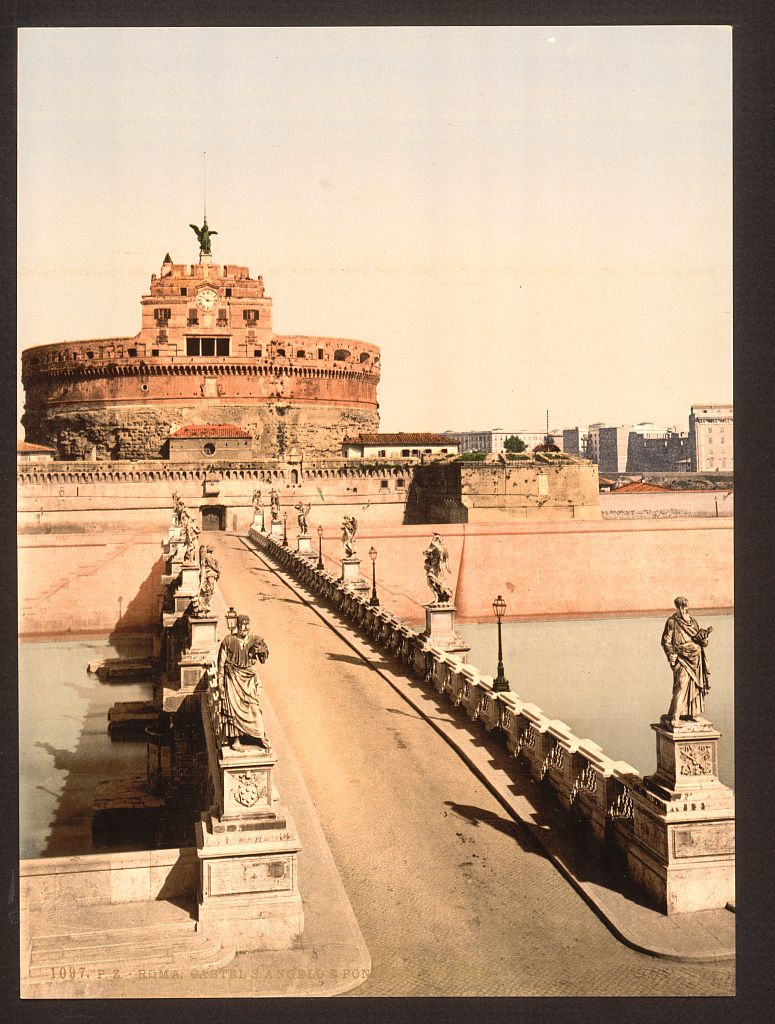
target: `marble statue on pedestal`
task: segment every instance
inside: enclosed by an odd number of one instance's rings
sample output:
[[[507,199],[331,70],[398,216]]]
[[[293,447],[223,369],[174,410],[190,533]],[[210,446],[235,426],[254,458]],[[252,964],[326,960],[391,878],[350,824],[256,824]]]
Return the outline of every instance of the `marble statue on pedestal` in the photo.
[[[182,514],[186,507],[185,503],[178,492],[174,491],[172,495],[174,504],[173,521],[175,526],[180,526],[181,522]]]
[[[199,559],[200,569],[198,594],[194,601],[194,616],[199,617],[208,617],[211,613],[211,602],[214,592],[216,583],[220,575],[219,563],[215,557],[213,547],[202,545],[199,549]]]
[[[270,494],[270,502],[271,522],[279,522],[280,518],[280,504],[279,495],[273,487]]]
[[[355,556],[357,548],[355,541],[355,537],[358,525],[357,520],[354,516],[345,515],[342,524],[342,542],[344,547],[345,557],[350,558]]]
[[[452,590],[443,583],[441,577],[443,572],[450,574],[447,549],[438,533],[434,533],[428,546],[424,552],[424,568],[428,585],[433,593],[435,601],[439,603],[449,603],[452,598]]]
[[[244,748],[240,740],[247,737],[257,739],[267,752],[271,750],[271,744],[266,733],[260,702],[261,682],[254,668],[256,661],[263,663],[268,659],[269,650],[263,638],[249,632],[250,618],[246,615],[239,615],[237,619],[237,632],[225,637],[220,646],[217,661],[217,677],[221,703],[221,712],[225,736],[233,750],[241,752]]]
[[[300,534],[304,535],[308,535],[308,522],[307,517],[311,508],[311,504],[300,501],[294,506],[298,513],[298,526]]]
[[[663,722],[672,728],[679,726],[681,718],[696,721],[704,710],[705,698],[710,689],[709,676],[705,652],[712,627],[701,628],[689,612],[687,598],[675,597],[676,612],[666,621],[661,643],[673,672],[673,691],[669,710],[662,718]]]
[[[260,511],[261,507],[261,501],[262,493],[260,489],[256,488],[253,493],[252,500],[254,510],[256,514]]]
[[[182,535],[182,539],[184,546],[184,561],[194,563],[197,561],[197,541],[200,530],[191,517],[185,506],[182,511],[180,524]]]

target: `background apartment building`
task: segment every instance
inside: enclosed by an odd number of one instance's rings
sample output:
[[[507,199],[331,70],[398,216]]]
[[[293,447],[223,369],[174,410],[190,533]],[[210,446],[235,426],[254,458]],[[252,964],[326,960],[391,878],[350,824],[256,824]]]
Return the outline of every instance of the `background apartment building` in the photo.
[[[699,472],[728,472],[733,470],[733,404],[707,405],[693,405],[690,410],[689,425],[689,451],[692,470]]]

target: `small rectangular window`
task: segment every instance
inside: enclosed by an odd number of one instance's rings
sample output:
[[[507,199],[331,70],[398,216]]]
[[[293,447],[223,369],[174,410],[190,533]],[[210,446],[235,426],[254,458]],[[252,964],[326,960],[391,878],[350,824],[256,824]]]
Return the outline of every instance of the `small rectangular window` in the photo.
[[[189,356],[198,356],[200,353],[200,344],[198,338],[186,338],[186,354]]]
[[[256,348],[258,349],[254,349],[254,357],[260,358],[262,355],[262,349],[260,348]]]
[[[202,356],[211,356],[215,355],[215,338],[201,338],[201,352]]]
[[[405,485],[405,482],[403,478],[397,478],[396,481],[396,488],[399,489],[403,489]]]
[[[304,350],[297,350],[296,357],[302,359],[306,357],[306,354]]]
[[[225,294],[228,299],[232,296],[232,289],[230,288],[226,288],[225,290]]]
[[[129,348],[128,351],[128,356],[133,358],[137,356],[137,349],[135,348]]]
[[[229,356],[229,338],[218,338],[216,341],[216,356]]]
[[[186,287],[182,287],[181,286],[180,291],[181,296],[185,296],[189,293]]]
[[[380,457],[385,458],[386,456],[386,450],[379,450],[378,455]]]
[[[324,349],[320,348],[318,350],[317,356],[320,361],[324,358]]]
[[[226,320],[227,316],[227,310],[224,308],[218,308],[218,320]]]
[[[389,485],[389,484],[388,480],[381,480],[380,483],[380,488],[383,489],[388,489]]]
[[[151,356],[154,357],[158,357],[159,355],[159,349],[152,349],[151,352]]]
[[[277,355],[283,357],[287,354],[284,348],[278,348],[277,351]]]

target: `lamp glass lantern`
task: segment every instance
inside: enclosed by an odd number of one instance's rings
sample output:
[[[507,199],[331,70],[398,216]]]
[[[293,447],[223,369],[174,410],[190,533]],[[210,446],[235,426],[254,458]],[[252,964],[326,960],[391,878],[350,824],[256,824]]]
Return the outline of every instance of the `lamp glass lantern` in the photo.
[[[233,606],[230,606],[228,610],[225,614],[226,623],[230,633],[233,634],[236,629],[238,616],[236,611]]]

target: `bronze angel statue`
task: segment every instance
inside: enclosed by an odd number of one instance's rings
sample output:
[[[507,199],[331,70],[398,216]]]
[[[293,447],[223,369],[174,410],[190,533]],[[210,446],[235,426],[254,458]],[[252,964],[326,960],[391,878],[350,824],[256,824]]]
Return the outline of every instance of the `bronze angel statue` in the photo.
[[[200,228],[194,224],[190,224],[190,226],[197,236],[200,247],[200,254],[205,255],[211,255],[211,248],[210,237],[219,233],[209,229],[205,217],[202,227]]]

